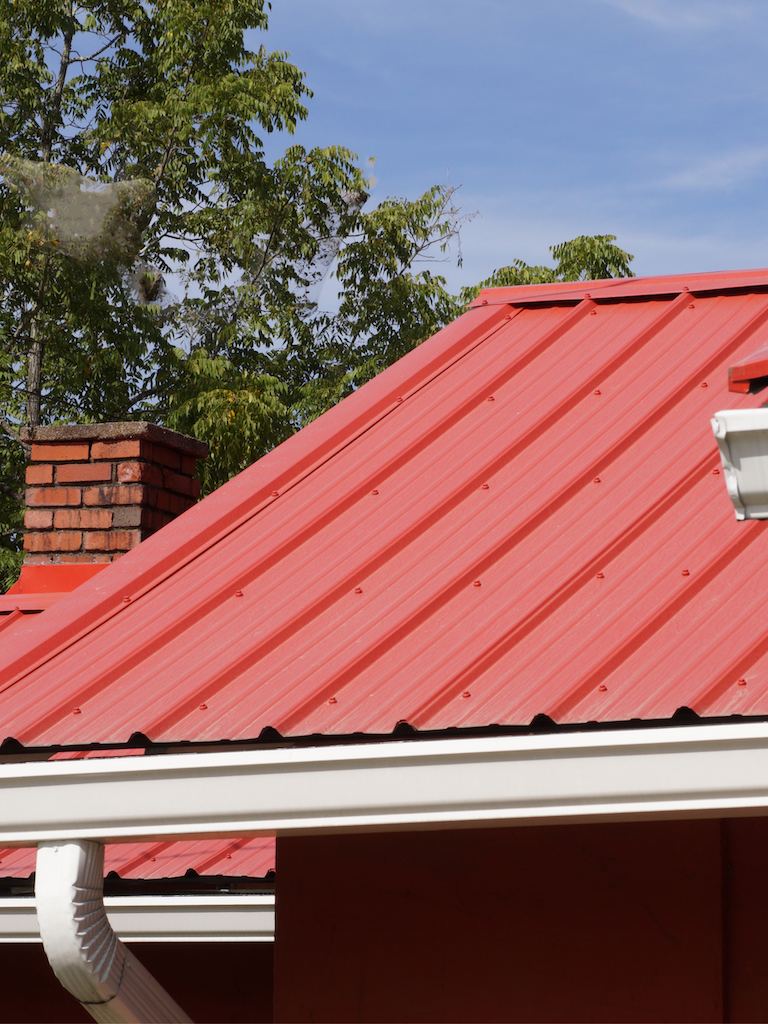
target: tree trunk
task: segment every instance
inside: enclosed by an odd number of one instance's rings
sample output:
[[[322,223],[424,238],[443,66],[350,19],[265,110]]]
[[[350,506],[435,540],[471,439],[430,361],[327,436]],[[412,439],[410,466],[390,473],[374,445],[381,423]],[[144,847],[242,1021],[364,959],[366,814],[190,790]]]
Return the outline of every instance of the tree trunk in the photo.
[[[60,66],[48,108],[42,119],[41,130],[41,155],[43,163],[50,163],[57,125],[59,124],[62,98],[70,59],[74,29],[71,24],[64,32]],[[27,381],[27,419],[29,426],[33,428],[40,425],[41,411],[42,373],[45,339],[41,334],[37,315],[30,323],[30,346],[28,356]],[[47,261],[39,291],[37,306],[41,306],[46,285]],[[73,16],[73,5],[70,1],[68,8],[70,23]]]
[[[42,369],[44,346],[44,340],[39,334],[37,321],[35,318],[30,327],[30,333],[31,343],[28,358],[27,385],[27,418],[29,426],[33,428],[40,425],[42,380]]]

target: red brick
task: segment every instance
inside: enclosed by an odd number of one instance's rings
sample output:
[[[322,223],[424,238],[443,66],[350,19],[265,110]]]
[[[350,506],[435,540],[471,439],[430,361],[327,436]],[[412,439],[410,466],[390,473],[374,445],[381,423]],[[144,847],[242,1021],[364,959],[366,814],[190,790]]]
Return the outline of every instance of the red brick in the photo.
[[[54,558],[50,555],[36,554],[26,553],[24,559],[24,565],[42,565],[40,564],[48,565],[53,564]]]
[[[51,484],[53,481],[53,466],[50,464],[42,464],[38,465],[31,465],[26,468],[26,483],[31,485],[38,484]]]
[[[178,515],[184,512],[194,504],[194,499],[178,495],[172,494],[170,497],[170,512],[174,515]]]
[[[35,506],[48,506],[79,505],[81,501],[81,488],[55,488],[29,488],[26,492],[25,502],[28,507]]]
[[[25,513],[25,527],[29,530],[34,530],[49,529],[53,527],[54,510],[27,510]]]
[[[154,442],[151,459],[156,463],[177,471],[181,468],[181,457],[180,453],[172,449],[167,448],[160,444]]]
[[[109,459],[115,460],[136,458],[141,457],[142,452],[147,452],[149,447],[146,442],[136,439],[132,440],[101,442],[93,442],[91,454],[92,458],[100,460]]]
[[[149,528],[154,531],[161,529],[175,518],[172,514],[160,511],[151,511],[149,514],[150,516],[148,524]]]
[[[189,476],[194,476],[196,469],[197,460],[192,456],[182,455],[181,460],[181,472]]]
[[[85,548],[89,551],[126,551],[138,545],[141,540],[140,531],[115,531],[86,533],[85,538]]]
[[[54,528],[59,529],[95,529],[100,530],[109,529],[112,525],[113,512],[103,509],[82,509],[56,510],[54,517]]]
[[[89,457],[89,442],[83,443],[32,443],[32,462],[61,462],[86,461]]]
[[[134,484],[86,488],[84,494],[84,503],[88,506],[99,505],[103,506],[141,504],[145,503],[147,488],[142,485]]]
[[[161,486],[163,482],[163,471],[157,466],[145,463],[135,462],[124,462],[117,465],[117,480],[122,483],[137,482],[144,482],[157,486]]]
[[[166,491],[159,491],[155,499],[151,504],[159,510],[168,512],[171,511],[171,500],[172,496]]]
[[[70,464],[58,466],[56,474],[57,483],[88,482],[103,481],[110,482],[112,475],[112,466],[108,463],[88,463],[86,464]]]
[[[82,545],[82,534],[78,532],[50,532],[48,533],[37,533],[27,534],[24,538],[24,547],[26,551],[37,552],[78,551]]]
[[[171,471],[167,469],[163,473],[163,481],[165,486],[168,490],[188,496],[192,496],[194,492],[194,484],[197,482],[191,478]]]
[[[142,526],[148,521],[151,514],[150,510],[143,506],[121,506],[114,509],[112,513],[113,518],[111,524],[113,528],[133,528]]]

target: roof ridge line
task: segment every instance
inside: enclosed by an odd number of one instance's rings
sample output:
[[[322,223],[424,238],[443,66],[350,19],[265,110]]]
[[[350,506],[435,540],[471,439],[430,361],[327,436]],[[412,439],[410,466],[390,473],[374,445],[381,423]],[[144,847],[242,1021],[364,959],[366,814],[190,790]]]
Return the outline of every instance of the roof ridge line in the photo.
[[[610,278],[572,282],[556,282],[539,284],[507,286],[482,289],[469,308],[473,309],[498,305],[524,305],[556,301],[579,301],[587,296],[596,301],[601,298],[651,298],[685,292],[698,293],[729,290],[760,286],[768,287],[768,269],[761,269],[726,272],[701,272],[692,274],[625,278]]]

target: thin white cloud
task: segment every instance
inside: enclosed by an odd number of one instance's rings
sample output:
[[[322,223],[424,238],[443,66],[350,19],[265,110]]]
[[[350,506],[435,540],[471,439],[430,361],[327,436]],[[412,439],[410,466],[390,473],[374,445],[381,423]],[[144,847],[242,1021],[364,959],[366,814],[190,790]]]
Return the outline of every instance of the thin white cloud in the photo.
[[[659,182],[663,186],[674,188],[705,190],[710,191],[728,189],[745,183],[763,174],[768,163],[768,146],[751,146],[720,155],[703,157]]]
[[[736,0],[601,0],[605,3],[634,18],[664,29],[686,29],[709,30],[720,28],[741,20],[750,20],[756,13],[755,4]]]

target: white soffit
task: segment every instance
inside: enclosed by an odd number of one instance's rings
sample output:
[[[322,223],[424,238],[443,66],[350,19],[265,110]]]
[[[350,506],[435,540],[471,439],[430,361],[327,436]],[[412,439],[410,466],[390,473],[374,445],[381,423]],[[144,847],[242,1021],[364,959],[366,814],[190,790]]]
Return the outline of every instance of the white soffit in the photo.
[[[90,839],[103,843],[219,836],[290,835],[588,821],[695,817],[768,813],[768,723],[754,722],[523,736],[416,741],[73,761],[24,762],[0,766],[0,846],[29,846],[45,840]]]
[[[104,901],[110,923],[120,939],[125,942],[269,942],[274,941],[274,895],[222,895],[213,896],[172,896],[106,897]],[[0,899],[0,943],[32,943],[41,942],[34,897]]]
[[[716,413],[711,421],[721,458],[727,492],[734,506],[737,519],[768,519],[768,409],[755,409],[725,410]]]

